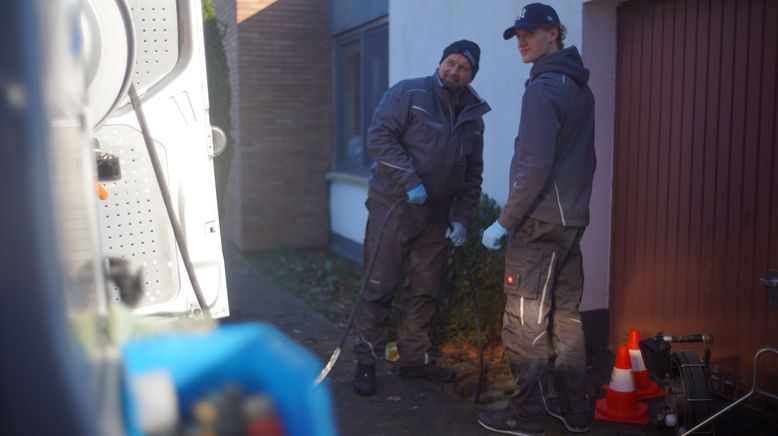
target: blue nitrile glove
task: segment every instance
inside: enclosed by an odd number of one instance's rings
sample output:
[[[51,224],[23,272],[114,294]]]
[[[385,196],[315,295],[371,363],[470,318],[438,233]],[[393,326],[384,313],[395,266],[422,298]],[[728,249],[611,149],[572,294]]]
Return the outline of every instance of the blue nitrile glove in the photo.
[[[427,199],[429,197],[423,184],[419,184],[407,192],[408,198],[408,203],[415,204],[423,204]]]
[[[458,222],[453,222],[451,228],[448,228],[445,236],[450,239],[456,247],[463,245],[466,239],[467,235],[467,230],[463,225]]]
[[[497,250],[501,248],[500,239],[507,234],[507,230],[500,225],[498,221],[495,221],[491,226],[484,230],[482,238],[482,244],[487,248],[491,250]]]

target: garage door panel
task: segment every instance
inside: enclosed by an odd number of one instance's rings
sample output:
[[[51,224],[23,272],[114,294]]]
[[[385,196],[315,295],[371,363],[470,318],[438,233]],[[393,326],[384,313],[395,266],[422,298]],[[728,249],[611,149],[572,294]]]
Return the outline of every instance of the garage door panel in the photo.
[[[744,241],[740,262],[741,276],[758,277],[766,272],[764,268],[765,256],[758,256],[760,243],[756,240],[758,177],[760,118],[762,97],[762,83],[761,78],[764,61],[764,40],[765,35],[764,10],[765,5],[763,1],[751,2],[748,23],[748,54],[745,84],[747,90],[745,96],[745,113],[743,143],[743,175],[742,184],[743,190],[741,212],[741,236]],[[764,289],[754,286],[749,289],[747,298],[741,299],[739,312],[749,311],[755,319],[762,319],[767,312],[764,304],[757,304],[765,294]],[[748,319],[739,319],[737,332],[742,336],[756,338],[763,335],[756,331],[761,329]],[[748,168],[748,162],[757,163],[753,168]]]
[[[728,192],[728,211],[726,231],[727,235],[726,269],[724,274],[726,286],[726,292],[729,310],[725,311],[724,322],[731,327],[723,331],[722,339],[727,343],[734,344],[740,337],[744,337],[743,323],[751,321],[746,318],[742,319],[739,315],[748,311],[751,300],[750,292],[752,287],[741,286],[739,281],[742,277],[743,257],[747,255],[748,249],[747,230],[743,221],[744,200],[748,193],[744,190],[743,180],[744,174],[743,170],[745,147],[744,140],[748,118],[747,93],[749,41],[749,15],[747,6],[735,8],[735,33],[732,34],[736,47],[734,56],[732,98],[733,104],[731,120],[723,120],[723,124],[728,124],[732,126],[729,139],[729,182],[726,188]],[[733,372],[739,373],[741,362],[735,361]]]
[[[691,110],[690,119],[691,138],[687,146],[681,143],[682,148],[689,148],[691,152],[689,170],[687,177],[689,205],[688,238],[690,257],[687,267],[689,272],[685,306],[696,309],[680,313],[683,328],[687,328],[700,322],[701,315],[698,302],[705,297],[701,284],[702,277],[699,259],[702,253],[701,211],[704,185],[703,180],[704,167],[702,157],[705,152],[704,134],[706,121],[704,109],[707,105],[706,92],[706,80],[699,80],[706,75],[707,46],[710,34],[708,2],[701,1],[687,4],[687,15],[696,21],[695,32],[690,38],[694,45],[693,51],[687,58],[691,65],[687,65],[691,82],[689,86],[693,89],[689,110]]]
[[[670,3],[666,9],[667,13],[672,14],[670,19],[665,20],[670,27],[666,34],[664,48],[664,55],[669,60],[668,67],[663,69],[663,82],[671,84],[670,93],[669,110],[663,111],[667,118],[669,125],[663,128],[668,130],[668,149],[667,158],[669,171],[667,193],[668,208],[666,230],[667,250],[666,259],[668,264],[673,265],[682,259],[679,255],[679,239],[682,235],[680,230],[681,194],[679,190],[673,188],[680,184],[682,173],[681,123],[675,122],[675,118],[681,113],[683,102],[684,79],[682,75],[673,74],[674,65],[683,65],[684,59],[682,50],[672,50],[678,38],[685,33],[685,5]],[[675,296],[670,292],[664,292],[663,306],[667,308],[673,316],[668,328],[679,329],[678,321],[681,317],[675,304]],[[678,274],[677,269],[665,269],[664,274],[666,278],[663,289],[672,289],[673,284],[684,278]]]
[[[637,109],[639,102],[639,81],[623,79],[635,76],[640,71],[641,61],[639,50],[643,46],[635,41],[641,37],[640,26],[636,13],[626,13],[622,19],[623,26],[619,27],[619,38],[624,44],[636,48],[625,53],[618,60],[619,66],[617,76],[618,87],[617,92],[622,97],[617,103],[619,108],[617,118],[617,141],[623,143],[633,143],[637,135],[636,124],[638,117],[632,115]],[[615,165],[616,177],[627,182],[614,186],[615,197],[614,201],[625,206],[618,210],[614,209],[615,217],[614,225],[628,232],[632,229],[635,218],[635,207],[632,201],[635,184],[632,179],[637,172],[637,148],[633,147],[614,148],[614,159],[622,165]],[[626,240],[613,238],[614,249],[623,256],[614,256],[615,266],[612,270],[615,282],[621,287],[627,287],[628,268],[634,263],[627,260]],[[628,294],[615,295],[611,296],[611,302],[617,302],[625,306],[636,303]],[[625,322],[620,313],[612,313],[618,322]]]
[[[758,256],[767,260],[760,265],[762,269],[757,272],[764,273],[768,268],[778,266],[778,248],[774,245],[770,245],[770,241],[778,241],[778,222],[770,219],[769,211],[778,209],[778,177],[775,172],[778,168],[778,151],[775,146],[778,142],[778,124],[774,121],[778,119],[778,87],[775,82],[778,75],[778,27],[768,24],[765,28],[764,60],[762,80],[762,92],[759,145],[759,157],[757,199],[757,231],[759,245]],[[778,16],[778,2],[767,1],[765,11],[765,19]],[[778,330],[778,317],[773,313],[769,325],[772,330]],[[761,237],[769,234],[769,238]]]
[[[620,106],[616,113],[614,132],[614,141],[620,143],[628,142],[627,135],[630,130],[626,127],[630,97],[630,87],[626,86],[628,82],[620,79],[630,64],[628,54],[617,59],[616,93],[621,96]],[[619,286],[623,286],[623,272],[624,266],[623,259],[614,257],[611,272],[611,283],[618,283]],[[634,32],[626,32],[622,29],[634,27],[634,22],[630,20],[631,16],[623,16],[624,27],[620,28],[617,37],[619,41],[624,41],[625,45],[632,43],[628,40],[634,36]],[[626,224],[627,207],[613,211],[612,221],[616,227],[624,228]],[[613,201],[620,204],[627,204],[625,184],[613,186]],[[614,178],[624,180],[627,173],[627,165],[614,165]],[[622,161],[629,150],[622,150],[614,149],[614,162]],[[612,240],[612,249],[618,252],[623,252],[623,240]]]
[[[649,67],[647,70],[650,76],[649,96],[648,131],[646,136],[647,144],[657,144],[657,147],[646,147],[648,158],[646,162],[647,173],[646,186],[648,190],[648,196],[646,206],[646,227],[645,250],[650,255],[646,257],[645,268],[646,285],[657,293],[656,298],[649,298],[648,303],[653,311],[657,311],[662,304],[666,289],[659,284],[662,276],[661,267],[658,263],[659,255],[659,247],[665,235],[658,232],[660,217],[665,211],[665,202],[660,203],[658,198],[661,192],[663,151],[667,147],[660,139],[662,135],[661,124],[661,115],[663,111],[663,100],[668,93],[662,79],[664,40],[664,11],[666,7],[666,3],[660,3],[652,9],[652,30],[649,36],[651,42]]]
[[[757,283],[769,267],[778,268],[778,178],[773,174],[778,167],[776,87],[778,34],[773,23],[778,22],[778,2],[759,0],[746,1],[728,0],[698,1],[657,0],[626,2],[619,6],[616,137],[614,155],[614,197],[611,317],[613,343],[622,340],[630,327],[638,327],[648,335],[660,330],[687,333],[710,331],[716,336],[712,362],[726,380],[749,379],[754,351],[766,344],[778,345],[778,310],[767,307],[766,291]]]
[[[721,316],[722,308],[718,301],[723,301],[722,289],[719,285],[716,275],[716,265],[720,263],[716,256],[719,252],[716,245],[718,232],[716,226],[716,207],[718,175],[717,164],[720,160],[718,154],[718,119],[721,103],[721,85],[722,45],[724,31],[722,26],[723,12],[723,6],[722,1],[713,1],[710,5],[709,14],[711,26],[722,30],[710,34],[709,43],[706,51],[708,60],[704,66],[707,72],[706,89],[706,104],[704,109],[706,118],[706,126],[704,134],[705,152],[703,156],[704,167],[701,232],[702,236],[700,267],[700,287],[705,293],[700,301],[699,312],[711,316]]]
[[[719,342],[724,344],[732,342],[729,333],[733,326],[732,309],[736,308],[735,294],[727,292],[733,285],[733,274],[726,274],[729,257],[727,253],[733,248],[728,243],[728,217],[730,165],[730,142],[732,127],[731,123],[734,103],[733,90],[734,86],[736,14],[735,2],[724,2],[722,17],[722,34],[731,36],[722,38],[721,59],[721,77],[719,93],[720,101],[717,125],[716,145],[718,154],[716,168],[716,197],[715,201],[714,268],[712,272],[715,278],[713,299],[715,314],[722,324],[731,327],[719,333]],[[732,370],[736,369],[732,363]]]
[[[688,261],[693,254],[690,250],[691,217],[689,205],[691,201],[690,178],[693,159],[693,149],[691,145],[694,138],[693,125],[693,120],[695,100],[694,96],[696,67],[694,60],[696,51],[697,18],[688,2],[671,2],[679,7],[679,17],[682,21],[682,26],[676,38],[676,46],[669,49],[680,54],[680,61],[671,67],[671,74],[678,76],[681,80],[681,103],[673,117],[680,131],[680,143],[675,145],[679,149],[680,163],[679,183],[672,188],[679,193],[680,203],[678,226],[680,238],[676,241],[678,245],[679,261],[684,266],[675,271],[678,282],[686,289],[690,289],[692,280],[696,278]],[[675,302],[673,314],[678,328],[683,328],[686,317],[684,308],[688,306],[688,301],[692,293],[680,294],[670,291],[670,300]],[[652,330],[661,330],[665,328],[658,324],[654,316]],[[670,329],[670,320],[664,320]]]

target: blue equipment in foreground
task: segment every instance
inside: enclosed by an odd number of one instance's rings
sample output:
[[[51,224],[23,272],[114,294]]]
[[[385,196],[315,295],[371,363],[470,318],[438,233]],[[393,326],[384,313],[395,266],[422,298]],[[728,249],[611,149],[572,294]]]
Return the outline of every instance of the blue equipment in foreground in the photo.
[[[229,385],[237,385],[247,393],[269,395],[272,399],[288,436],[330,436],[336,434],[328,387],[324,384],[314,387],[314,382],[319,372],[320,364],[313,354],[288,338],[272,325],[259,323],[230,324],[204,333],[178,333],[128,342],[122,349],[125,377],[128,382],[135,376],[162,370],[168,372],[176,391],[180,419],[190,420],[192,407],[198,400]],[[138,424],[137,409],[130,382],[125,387],[125,423],[128,434],[142,434]]]

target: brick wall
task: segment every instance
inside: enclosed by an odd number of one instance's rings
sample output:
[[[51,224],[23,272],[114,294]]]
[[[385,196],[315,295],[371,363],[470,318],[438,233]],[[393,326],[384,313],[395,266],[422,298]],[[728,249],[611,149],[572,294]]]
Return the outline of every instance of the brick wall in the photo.
[[[285,246],[326,246],[329,236],[327,185],[324,175],[331,167],[331,58],[327,0],[237,0],[236,9],[238,58],[237,115],[240,131],[232,172],[226,225],[231,227],[224,233],[227,240],[246,250]]]

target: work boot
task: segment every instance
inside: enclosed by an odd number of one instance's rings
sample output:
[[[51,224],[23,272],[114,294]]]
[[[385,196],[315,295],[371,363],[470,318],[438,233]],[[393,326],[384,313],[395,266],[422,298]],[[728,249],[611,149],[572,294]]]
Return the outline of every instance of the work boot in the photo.
[[[478,421],[480,425],[489,430],[494,432],[522,436],[545,436],[545,423],[530,423],[523,420],[516,414],[512,411],[508,409],[502,409],[500,410],[484,411],[479,414]]]
[[[422,378],[437,383],[450,383],[456,381],[456,372],[454,369],[450,368],[437,367],[434,363],[431,362],[423,365],[413,366],[400,366],[399,371],[399,376],[404,379],[409,379]]]
[[[375,364],[363,364],[359,363],[358,362],[353,384],[354,391],[357,395],[364,396],[369,396],[374,395],[377,389],[375,375]]]
[[[582,415],[573,415],[565,414],[562,412],[556,397],[544,398],[544,405],[547,413],[551,416],[561,421],[567,430],[574,433],[583,433],[589,431],[589,417]]]

